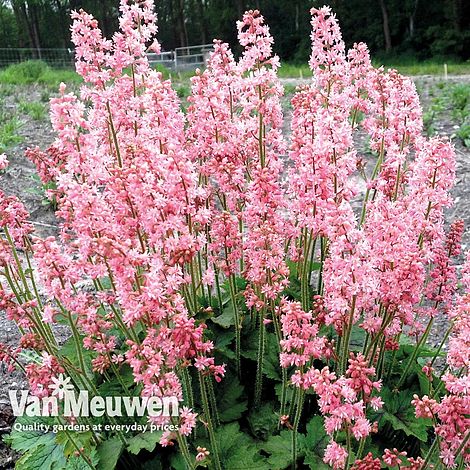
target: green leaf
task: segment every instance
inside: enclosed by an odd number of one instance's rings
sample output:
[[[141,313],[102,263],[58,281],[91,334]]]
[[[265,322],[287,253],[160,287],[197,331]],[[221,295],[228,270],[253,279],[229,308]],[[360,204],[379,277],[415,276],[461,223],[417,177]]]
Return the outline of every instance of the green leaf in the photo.
[[[230,301],[226,307],[224,309],[222,314],[216,317],[212,317],[211,320],[216,324],[226,329],[235,324],[235,314],[234,310],[233,303]]]
[[[308,423],[306,427],[306,437],[305,442],[308,446],[309,451],[313,449],[318,450],[318,449],[323,450],[325,446],[324,445],[329,439],[324,428],[324,422],[322,416],[314,416]]]
[[[99,463],[97,467],[98,470],[114,470],[116,466],[123,449],[123,445],[119,438],[115,437],[114,438],[108,439],[104,441],[98,446],[97,451],[99,459]]]
[[[72,455],[74,456],[69,457],[65,470],[90,470],[90,467],[81,456]],[[90,460],[93,465],[100,470],[99,463],[99,458],[96,449],[92,449],[91,451],[86,453],[86,455]]]
[[[350,342],[349,346],[351,350],[356,351],[362,351],[364,345],[366,334],[365,330],[354,324],[351,333]]]
[[[422,368],[418,366],[417,368],[416,366],[416,371],[419,380],[421,393],[424,395],[429,395],[430,393],[430,381],[428,377],[421,369]]]
[[[289,270],[289,285],[285,289],[282,294],[288,298],[293,300],[300,301],[301,299],[301,286],[298,275],[297,263],[288,260],[287,263]]]
[[[415,419],[410,419],[411,417],[407,415],[396,416],[385,411],[383,417],[385,421],[390,423],[394,430],[400,430],[404,431],[406,435],[410,436],[411,435],[416,437],[423,442],[427,441],[427,435],[426,426],[420,423]]]
[[[111,290],[112,288],[112,284],[110,279],[109,276],[105,276],[101,278],[100,279],[101,286],[105,289],[103,290]]]
[[[56,442],[63,447],[65,456],[68,457],[76,452],[76,446],[86,449],[87,454],[91,449],[91,440],[93,435],[91,431],[84,432],[80,433],[76,432],[71,433],[67,433],[63,431],[57,432]]]
[[[300,301],[301,301],[301,286],[298,280],[299,279],[295,279],[291,281],[290,280],[289,286],[285,288],[282,294],[283,297],[287,297],[289,300]]]
[[[140,470],[164,470],[161,462],[161,458],[160,455],[156,456],[150,460],[140,464],[141,465]],[[184,470],[187,470],[185,469],[187,468],[183,467]]]
[[[221,328],[217,326],[212,326],[210,332],[211,330],[212,335],[211,339],[213,340],[215,349],[226,349],[231,344],[235,337],[235,332],[232,330],[228,330]]]
[[[322,263],[318,262],[312,262],[310,265],[310,270],[313,271],[317,271],[321,270],[322,266]]]
[[[292,464],[292,431],[284,430],[278,435],[272,436],[265,442],[259,445],[259,448],[268,454],[269,454],[267,461],[271,469],[282,469],[286,468]],[[302,457],[304,453],[304,448],[301,447],[298,451],[298,456]]]
[[[143,449],[149,452],[153,452],[159,442],[163,432],[151,432],[149,431],[144,433],[139,434],[128,440],[128,446],[127,450],[134,455],[138,455]]]
[[[298,263],[291,260],[287,260],[287,265],[289,269],[289,278],[298,278]]]
[[[324,429],[323,417],[318,416],[314,416],[309,422],[306,427],[306,435],[301,440],[301,445],[303,446],[305,455],[304,462],[307,465],[313,470],[325,470],[331,468],[323,462],[324,451],[329,441],[329,438]]]
[[[304,464],[310,466],[308,467],[312,470],[331,470],[331,467],[323,462],[323,457],[317,454],[313,453],[306,453],[304,460]]]
[[[244,396],[244,388],[240,383],[238,379],[235,375],[227,375],[217,388],[217,402],[219,414],[221,422],[230,422],[239,419],[247,409],[247,401]]]
[[[263,362],[263,374],[269,378],[281,382],[279,356],[279,346],[276,335],[270,332],[266,332],[265,338],[266,338],[264,359]],[[258,331],[253,331],[242,339],[242,351],[241,353],[243,357],[256,361],[258,354]]]
[[[265,355],[263,365],[263,373],[269,378],[277,381],[281,381],[280,369],[279,348],[279,344],[276,335],[273,333],[265,335],[267,336],[267,341],[265,351]]]
[[[245,290],[246,290],[248,284],[246,280],[242,277],[241,276],[237,276],[235,279],[235,283],[237,291],[238,292],[242,292]]]
[[[229,280],[227,279],[222,283],[221,287],[222,293],[223,291],[222,298],[222,302],[223,306],[227,305],[231,301],[231,297]],[[247,285],[247,281],[241,277],[235,277],[235,284],[236,290],[238,294],[237,294],[240,298],[240,293],[244,291]],[[218,302],[216,305],[218,306]]]
[[[413,354],[417,346],[415,341],[410,338],[406,336],[402,335],[400,338],[400,348],[397,354],[397,358],[407,357]],[[421,346],[418,353],[417,357],[432,357],[436,354],[437,350],[435,348],[426,346]],[[438,356],[443,356],[446,354],[442,352]]]
[[[395,393],[385,386],[382,391],[381,396],[384,402],[384,409],[380,412],[381,416],[379,420],[379,424],[388,423],[397,431],[402,431],[408,436],[413,436],[424,442],[428,441],[427,427],[431,425],[430,420],[415,417],[415,410],[411,403],[414,392],[411,390],[406,390]]]
[[[292,386],[288,386],[287,390],[286,391],[286,404],[289,404],[292,400],[294,394],[294,390]],[[275,391],[277,399],[281,402],[283,385],[282,383],[279,383],[275,385]]]
[[[76,461],[76,466],[69,466],[65,455],[72,455],[72,450],[67,447],[69,441],[63,437],[62,433],[57,434],[40,430],[40,425],[47,425],[52,426],[54,422],[53,418],[41,417],[28,417],[24,416],[17,419],[16,423],[23,424],[23,429],[19,430],[13,430],[10,435],[5,438],[5,442],[9,444],[13,449],[24,454],[18,461],[16,468],[22,470],[42,469],[51,470],[61,470],[66,469],[81,470]],[[74,433],[75,438],[79,441],[80,445],[87,448],[90,437],[89,433]],[[25,427],[31,426],[30,431]],[[75,465],[73,460],[70,465]],[[92,450],[88,448],[87,453]]]
[[[276,412],[275,406],[272,402],[268,402],[261,405],[258,409],[254,409],[248,416],[248,421],[251,433],[258,439],[267,440],[269,436],[271,436],[277,428],[279,418]]]
[[[224,329],[220,327],[212,324],[209,330],[211,334],[210,339],[212,339],[214,343],[215,353],[223,356],[228,359],[235,359],[235,353],[234,349],[231,345],[235,337],[235,333],[233,329]]]
[[[12,449],[21,452],[31,450],[40,445],[54,445],[56,436],[54,433],[41,431],[38,426],[42,424],[47,425],[52,425],[54,421],[43,418],[34,418],[25,416],[17,419],[15,423],[22,424],[24,429],[18,430],[14,428],[10,434],[4,438],[5,442],[10,445]],[[36,425],[36,430],[32,428],[28,431],[25,426],[30,426],[34,427]]]
[[[46,470],[63,470],[66,466],[66,459],[61,445],[50,443],[48,444],[39,444],[22,456],[17,462],[15,468],[17,470],[31,470],[35,469]]]
[[[272,470],[265,460],[260,454],[255,442],[246,434],[240,431],[239,424],[235,422],[217,428],[216,435],[219,453],[225,470]],[[210,449],[210,446],[206,445],[205,446]]]
[[[77,351],[74,339],[75,338],[71,337],[62,345],[57,354],[61,357],[67,358],[70,362],[78,368],[81,368],[79,359],[77,355]],[[83,336],[80,336],[80,344],[83,357],[85,365],[85,371],[88,377],[93,380],[94,376],[92,368],[92,361],[95,355],[92,351],[87,350],[83,348]]]
[[[180,451],[172,454],[170,459],[171,469],[174,470],[187,470],[187,467],[183,456]],[[154,470],[153,466],[151,470]]]
[[[130,393],[135,396],[139,396],[139,388],[135,386],[135,383],[133,375],[132,370],[128,365],[122,365],[119,370],[119,379],[113,374],[111,374],[111,380],[103,382],[98,388],[98,391],[101,396],[120,396],[125,395],[126,397]],[[122,384],[123,384],[128,388],[125,389]]]

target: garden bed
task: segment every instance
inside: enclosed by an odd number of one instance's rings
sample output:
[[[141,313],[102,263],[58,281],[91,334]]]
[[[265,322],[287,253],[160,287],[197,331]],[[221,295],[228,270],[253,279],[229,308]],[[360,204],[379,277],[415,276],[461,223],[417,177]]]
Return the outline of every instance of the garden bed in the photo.
[[[54,140],[47,114],[47,97],[54,92],[49,87],[37,85],[24,86],[3,86],[0,90],[0,115],[19,118],[18,127],[13,130],[17,143],[9,144],[6,150],[10,164],[6,173],[0,180],[0,188],[8,194],[18,196],[24,203],[31,215],[31,220],[35,227],[37,234],[43,237],[57,234],[57,223],[52,206],[43,193],[33,164],[25,158],[24,152],[27,147],[38,146],[45,150]],[[429,130],[438,135],[451,138],[455,146],[457,161],[457,178],[455,187],[452,192],[455,202],[454,206],[446,212],[449,222],[457,217],[463,218],[467,225],[470,224],[470,151],[456,134],[459,129],[459,124],[452,112],[451,102],[445,100],[446,92],[457,84],[470,85],[470,76],[456,76],[444,81],[436,77],[415,77],[414,79],[421,96],[421,100],[425,113],[433,112],[432,123],[428,122]],[[6,373],[3,369],[0,373],[0,433],[6,433],[11,425],[12,421],[7,398],[9,389],[22,389],[26,384],[20,372]],[[5,318],[4,312],[0,312],[0,342],[13,346],[18,343],[19,337],[15,324]],[[446,329],[446,319],[438,316],[428,341],[433,347],[439,344]],[[289,93],[284,100],[286,123],[290,122],[291,109],[289,102],[294,86],[306,82],[297,80],[284,80]],[[0,442],[0,468],[8,468],[14,459],[11,453]],[[373,159],[367,148],[367,142],[363,136],[359,135],[357,149],[363,149],[363,157],[369,166],[373,164]],[[44,107],[44,113],[31,111],[24,103],[35,102]],[[68,338],[68,329],[64,327],[56,330],[60,342]],[[462,246],[464,250],[470,246],[470,233],[467,229],[464,233]],[[438,111],[432,111],[437,101],[441,100]],[[288,124],[283,131],[289,133]],[[462,255],[459,260],[463,262]]]

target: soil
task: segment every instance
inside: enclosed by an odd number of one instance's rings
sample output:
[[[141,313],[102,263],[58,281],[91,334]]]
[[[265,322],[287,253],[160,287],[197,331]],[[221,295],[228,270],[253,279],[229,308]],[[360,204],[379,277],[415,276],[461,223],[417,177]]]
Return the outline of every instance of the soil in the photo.
[[[20,112],[18,108],[19,102],[24,100],[40,102],[46,89],[41,86],[16,86],[12,94],[0,87],[0,96],[4,96],[0,103],[0,110],[21,119],[22,124],[18,132],[22,138],[22,142],[7,151],[7,157],[10,163],[8,169],[0,178],[0,189],[9,195],[15,195],[24,203],[31,216],[31,221],[35,226],[37,236],[45,237],[57,234],[57,223],[54,212],[45,199],[35,178],[36,172],[34,166],[24,155],[26,148],[36,146],[45,149],[54,141],[54,135],[47,114],[43,120],[34,120],[28,115]],[[2,363],[0,369],[0,437],[10,432],[14,420],[12,414],[8,394],[10,390],[20,390],[26,388],[26,383],[22,374],[17,371],[10,373]],[[20,337],[18,330],[15,324],[7,319],[4,312],[0,310],[0,342],[13,347],[17,345]],[[18,456],[0,441],[0,469],[12,469]],[[57,331],[58,338],[61,342],[69,335],[63,328]]]
[[[20,118],[23,123],[18,133],[23,137],[22,143],[8,150],[7,154],[10,162],[8,170],[0,179],[0,189],[21,199],[31,215],[31,220],[36,227],[37,235],[43,237],[57,234],[57,222],[51,206],[45,202],[44,197],[38,189],[38,183],[34,180],[35,170],[33,164],[24,157],[25,148],[37,146],[44,150],[53,142],[54,136],[47,116],[42,120],[36,121],[18,110],[18,102],[22,100],[33,101],[40,101],[48,90],[38,85],[17,87],[9,94],[0,87],[0,108]],[[457,217],[465,219],[467,226],[470,222],[470,149],[463,146],[459,138],[455,137],[456,123],[451,116],[451,110],[446,110],[434,125],[437,134],[451,138],[455,146],[457,159],[457,179],[453,193],[455,204],[446,214],[447,221],[452,221]],[[17,372],[9,373],[0,364],[0,436],[9,432],[13,421],[9,404],[8,395],[9,390],[25,388],[26,384],[21,374]],[[443,79],[430,76],[415,77],[416,84],[421,94],[422,105],[425,110],[429,107],[433,96],[440,92],[436,85]],[[16,326],[5,318],[4,312],[0,312],[0,342],[13,346],[17,344],[19,336]],[[16,456],[0,441],[0,469],[13,468]],[[444,317],[436,319],[434,328],[429,341],[433,345],[438,345],[446,329],[446,321]],[[291,107],[287,98],[283,101],[286,113],[285,132],[289,133]],[[470,83],[470,76],[448,77],[448,83]],[[470,246],[470,231],[466,230],[463,239],[463,251]],[[57,331],[60,342],[68,336],[67,330],[62,329]],[[295,85],[308,82],[289,79],[284,80],[284,84]],[[464,262],[462,257],[459,262]]]

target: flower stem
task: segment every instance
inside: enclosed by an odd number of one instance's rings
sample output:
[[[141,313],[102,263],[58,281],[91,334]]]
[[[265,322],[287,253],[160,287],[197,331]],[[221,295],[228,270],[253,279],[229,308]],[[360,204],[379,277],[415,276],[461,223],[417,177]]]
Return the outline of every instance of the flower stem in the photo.
[[[298,434],[298,429],[302,412],[304,399],[304,391],[301,389],[299,389],[297,397],[296,409],[296,413],[294,419],[292,433],[292,469],[296,470],[298,450],[297,448],[298,444],[297,440]]]
[[[346,371],[348,360],[349,346],[352,329],[353,325],[354,315],[356,303],[356,295],[354,295],[352,299],[352,303],[350,311],[349,320],[346,326],[346,334],[344,338],[342,355],[340,365],[340,373],[344,373]]]
[[[212,377],[209,377],[207,381],[208,394],[212,412],[213,414],[213,418],[215,426],[219,426],[220,424],[220,420],[217,406],[217,402],[214,390],[213,381]]]
[[[365,437],[361,439],[359,445],[358,450],[356,456],[356,460],[361,459],[364,451],[366,441],[366,437]]]
[[[216,470],[222,470],[217,442],[212,421],[209,402],[207,394],[207,389],[206,385],[205,378],[201,372],[199,372],[199,379],[200,389],[204,415],[207,421],[207,428],[209,436],[214,463]]]
[[[263,366],[265,347],[265,326],[264,322],[265,314],[265,307],[263,307],[260,312],[259,319],[259,336],[258,347],[257,366],[255,386],[254,403],[255,408],[259,406],[261,401],[262,388],[263,378]]]
[[[426,329],[418,344],[414,349],[412,354],[405,368],[399,381],[396,386],[398,390],[400,389],[407,377],[407,375],[411,367],[419,353],[422,346],[425,342],[431,330],[433,323],[433,317],[431,317]]]
[[[428,467],[427,466],[431,459],[439,443],[439,439],[438,436],[436,436],[427,454],[423,463],[422,464],[421,469],[424,470]]]
[[[188,469],[191,470],[195,469],[195,466],[191,457],[191,455],[189,451],[187,442],[186,437],[182,435],[179,433],[177,433],[177,440],[182,454]]]
[[[453,322],[451,325],[446,332],[446,333],[440,344],[433,357],[430,364],[432,366],[436,360],[442,349],[452,331],[454,327],[454,326]]]
[[[235,338],[236,346],[235,344],[236,362],[236,369],[238,377],[240,378],[241,372],[241,325],[236,296],[236,287],[234,275],[232,274],[229,278],[229,286],[231,299],[233,306],[234,311],[235,333]]]
[[[463,451],[468,442],[470,438],[470,430],[467,430],[467,433],[465,437],[462,441],[459,447],[455,453],[455,458],[458,458],[460,453]],[[462,456],[463,458],[463,455]]]

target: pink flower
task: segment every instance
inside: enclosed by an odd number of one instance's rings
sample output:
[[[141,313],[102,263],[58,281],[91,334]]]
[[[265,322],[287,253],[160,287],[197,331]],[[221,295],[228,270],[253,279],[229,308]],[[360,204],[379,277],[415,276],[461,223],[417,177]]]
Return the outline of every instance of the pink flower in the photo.
[[[369,378],[375,374],[375,369],[368,366],[368,362],[362,354],[358,354],[355,358],[353,353],[350,353],[349,366],[346,372],[346,376],[350,378],[350,385],[355,391],[358,394],[362,393],[366,399],[370,396],[374,389],[379,391],[381,387],[380,381],[373,381]]]
[[[283,337],[281,344],[282,351],[280,355],[280,363],[282,367],[288,367],[292,365],[299,367],[305,365],[313,359],[318,359],[324,354],[327,343],[325,338],[318,335],[319,329],[312,316],[311,312],[307,313],[302,311],[300,304],[296,302],[283,301],[281,305],[281,321]]]
[[[323,461],[333,467],[333,469],[340,469],[344,468],[345,463],[348,456],[348,452],[344,448],[338,444],[332,439],[328,445],[327,445],[324,456]]]
[[[25,244],[25,237],[28,237],[34,231],[33,226],[28,222],[29,215],[23,204],[14,196],[7,196],[4,192],[0,191],[0,227],[7,228],[14,244],[18,247],[24,248]]]
[[[4,170],[8,167],[9,163],[8,159],[7,158],[6,154],[2,153],[1,155],[0,153],[0,171]]]
[[[383,461],[388,465],[391,467],[400,467],[402,461],[401,457],[407,455],[407,453],[405,452],[399,452],[395,447],[393,450],[385,449],[385,451],[382,457]]]
[[[196,420],[197,414],[190,411],[187,407],[183,407],[180,413],[180,421],[179,432],[184,435],[188,436],[196,425]]]
[[[434,399],[430,399],[426,394],[421,399],[415,394],[411,403],[416,408],[415,412],[417,418],[432,418],[436,407],[437,403]]]
[[[15,349],[8,345],[0,342],[0,363],[6,364],[8,372],[13,372],[16,367],[17,356],[21,351],[20,347]]]
[[[384,403],[380,397],[372,397],[370,400],[370,404],[373,410],[377,411],[383,407]]]
[[[49,303],[48,305],[44,306],[43,313],[43,320],[44,322],[49,324],[53,324],[57,315],[57,310],[53,308]]]
[[[369,452],[363,459],[359,459],[355,461],[353,467],[352,465],[351,470],[380,470],[381,468],[381,463],[379,458],[374,458],[371,452]]]
[[[202,447],[198,446],[197,449],[196,461],[201,462],[205,460],[210,454],[210,452],[204,447]]]
[[[73,12],[72,38],[76,53],[76,68],[85,83],[75,95],[61,83],[58,96],[51,101],[51,120],[58,139],[44,152],[37,148],[26,151],[44,184],[53,184],[60,232],[56,237],[34,238],[27,211],[17,199],[0,192],[0,269],[1,273],[0,308],[23,332],[18,348],[1,345],[0,358],[12,371],[20,349],[34,349],[41,358],[24,366],[33,395],[48,396],[50,382],[71,366],[50,352],[58,349],[49,326],[62,317],[69,319],[90,355],[93,372],[105,378],[117,368],[129,367],[142,397],[175,397],[182,402],[187,398],[189,368],[209,384],[222,381],[226,366],[216,362],[214,330],[208,331],[204,318],[233,306],[238,354],[241,328],[257,328],[280,341],[279,364],[294,388],[313,394],[328,436],[345,434],[361,442],[378,429],[368,418],[385,404],[380,396],[382,371],[407,335],[421,345],[433,318],[445,313],[451,327],[443,396],[412,397],[417,419],[432,417],[442,462],[451,468],[463,456],[465,466],[470,464],[468,436],[470,399],[470,254],[460,274],[452,259],[460,254],[463,223],[457,219],[446,233],[444,212],[452,203],[451,191],[455,178],[455,154],[450,142],[422,136],[422,113],[414,83],[393,70],[373,69],[366,45],[357,43],[347,52],[338,23],[329,6],[312,10],[312,82],[299,88],[293,98],[290,144],[283,135],[282,86],[278,77],[279,59],[273,52],[273,39],[260,11],[250,9],[237,24],[241,55],[237,60],[227,44],[216,40],[206,68],[193,76],[187,114],[169,80],[149,66],[147,48],[160,51],[153,1],[120,0],[119,30],[109,39],[104,38],[96,19],[85,11]],[[334,468],[345,468],[349,452],[331,438],[323,460]],[[188,437],[197,424],[197,412],[182,404],[178,433]],[[366,135],[375,163],[370,172],[356,146],[358,130]],[[370,454],[352,464],[355,470],[378,470],[381,461]],[[405,453],[386,449],[382,458],[388,466],[401,467]],[[368,333],[362,354],[356,351],[356,334],[358,326]],[[161,446],[175,445],[179,434],[168,431],[161,436]],[[210,454],[206,448],[197,447],[196,462],[204,462]],[[156,425],[170,424],[169,416],[150,417]],[[263,361],[260,353],[256,393],[263,377]],[[413,470],[422,466],[423,458],[408,459]],[[292,429],[288,415],[282,415],[279,422]],[[0,171],[7,167],[6,155],[0,155]],[[431,379],[432,362],[422,369]],[[40,278],[33,287],[32,274]]]
[[[48,354],[47,352],[42,352],[41,362],[38,363],[34,362],[30,363],[25,366],[25,371],[32,394],[40,398],[46,397],[50,395],[50,388],[49,386],[53,384],[53,379],[56,379],[59,374],[63,374],[65,370],[60,364],[57,358]]]
[[[352,426],[351,430],[356,440],[359,440],[366,437],[370,434],[371,430],[371,426],[370,421],[364,418],[360,418],[356,420],[354,425]]]

